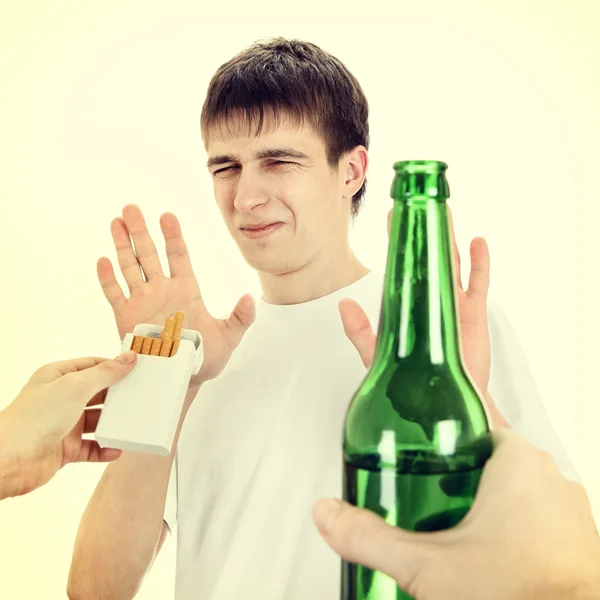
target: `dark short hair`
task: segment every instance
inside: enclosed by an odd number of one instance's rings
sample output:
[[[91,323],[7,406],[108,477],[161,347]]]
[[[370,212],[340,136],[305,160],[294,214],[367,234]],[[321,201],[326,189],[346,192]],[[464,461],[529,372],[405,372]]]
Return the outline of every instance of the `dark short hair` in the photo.
[[[220,127],[238,115],[248,127],[248,132],[259,136],[263,126],[265,110],[272,111],[276,124],[287,116],[302,124],[305,120],[318,132],[325,144],[328,163],[334,169],[344,154],[359,145],[369,148],[368,102],[357,80],[339,60],[312,43],[279,37],[256,42],[219,67],[210,81],[201,116],[201,130],[206,143],[208,132]],[[362,203],[367,180],[352,198],[352,217],[356,216]]]

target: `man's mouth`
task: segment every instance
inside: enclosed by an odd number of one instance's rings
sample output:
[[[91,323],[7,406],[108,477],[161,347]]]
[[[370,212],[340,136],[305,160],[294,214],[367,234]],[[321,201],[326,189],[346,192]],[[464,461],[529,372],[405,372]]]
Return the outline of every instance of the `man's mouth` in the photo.
[[[253,239],[265,237],[269,235],[281,227],[285,223],[279,222],[271,222],[269,223],[262,223],[242,226],[240,229],[246,236]]]

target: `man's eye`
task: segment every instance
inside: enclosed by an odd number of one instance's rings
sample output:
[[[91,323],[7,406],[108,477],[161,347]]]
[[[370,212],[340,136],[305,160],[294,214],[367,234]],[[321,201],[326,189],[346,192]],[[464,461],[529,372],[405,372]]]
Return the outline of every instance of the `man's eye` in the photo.
[[[214,175],[222,174],[235,169],[238,167],[232,166],[228,166],[214,171],[213,174]]]
[[[290,161],[286,161],[276,160],[274,162],[273,160],[270,164],[275,166],[288,165],[293,165],[298,164]]]

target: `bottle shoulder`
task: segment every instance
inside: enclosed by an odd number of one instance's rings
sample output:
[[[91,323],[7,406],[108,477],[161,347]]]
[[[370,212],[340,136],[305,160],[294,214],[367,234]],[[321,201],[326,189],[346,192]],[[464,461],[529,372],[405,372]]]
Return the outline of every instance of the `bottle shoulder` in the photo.
[[[473,384],[461,365],[431,365],[426,369],[418,369],[407,363],[394,363],[370,370],[350,402],[344,425],[344,445],[347,454],[380,454],[383,446],[392,446],[397,450],[439,453],[453,453],[474,443],[489,432],[488,418],[482,400]]]
[[[353,398],[352,405],[363,405],[393,402],[392,404],[400,406],[413,406],[416,411],[425,411],[434,404],[438,412],[443,408],[453,410],[461,405],[482,404],[482,399],[469,376],[461,363],[452,364],[448,363],[439,364],[421,363],[406,360],[373,365],[368,371]]]

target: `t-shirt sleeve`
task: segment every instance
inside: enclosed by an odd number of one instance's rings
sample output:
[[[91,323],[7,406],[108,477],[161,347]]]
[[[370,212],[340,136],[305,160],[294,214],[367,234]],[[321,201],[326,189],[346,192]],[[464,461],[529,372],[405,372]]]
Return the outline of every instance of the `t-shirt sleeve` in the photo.
[[[549,453],[553,458],[561,472],[568,479],[581,483],[579,476],[552,424],[519,338],[504,312],[496,305],[489,305],[488,310],[492,359],[489,391],[500,411],[511,427],[518,432],[533,445]]]
[[[172,535],[177,523],[177,496],[178,498],[177,489],[177,453],[173,462],[168,485],[163,519]]]

